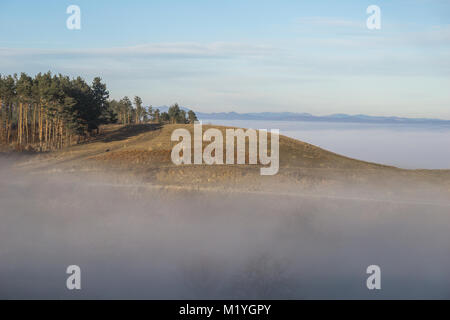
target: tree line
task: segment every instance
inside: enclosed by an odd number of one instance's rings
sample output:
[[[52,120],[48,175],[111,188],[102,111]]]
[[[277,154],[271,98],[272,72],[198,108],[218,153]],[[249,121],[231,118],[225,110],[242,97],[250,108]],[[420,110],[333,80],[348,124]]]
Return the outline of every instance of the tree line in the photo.
[[[114,120],[110,122],[115,122],[126,125],[131,124],[137,124],[150,122],[161,123],[193,123],[198,120],[196,115],[191,109],[187,112],[181,109],[177,103],[176,103],[170,107],[167,112],[162,112],[158,109],[151,106],[147,107],[143,107],[141,98],[135,95],[133,103],[126,95],[125,97],[119,100],[111,100],[109,103],[110,113],[114,116]]]
[[[104,124],[116,123],[125,124],[136,124],[149,122],[168,123],[192,123],[198,119],[192,110],[187,113],[176,104],[170,107],[168,111],[162,113],[157,109],[143,106],[142,100],[139,96],[134,97],[133,102],[126,96],[118,101],[109,99],[109,92],[106,86],[99,77],[95,77],[90,85],[82,77],[72,78],[60,74],[54,75],[48,72],[43,74],[39,73],[33,78],[25,73],[10,75],[0,75],[0,144],[12,144],[21,150],[28,148],[41,151],[60,149],[66,146],[78,143],[99,132],[99,127]]]

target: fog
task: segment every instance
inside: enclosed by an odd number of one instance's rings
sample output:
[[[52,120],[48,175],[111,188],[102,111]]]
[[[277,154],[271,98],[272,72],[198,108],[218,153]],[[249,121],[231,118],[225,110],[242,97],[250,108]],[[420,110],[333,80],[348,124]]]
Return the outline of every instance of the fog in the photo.
[[[450,127],[445,125],[417,124],[386,124],[352,123],[305,122],[297,121],[219,120],[211,120],[203,119],[204,123],[259,129],[280,129],[280,134],[304,141],[339,154],[362,160],[396,166],[407,169],[450,169]]]
[[[265,299],[358,298],[367,299],[390,298],[450,298],[450,207],[445,205],[428,205],[401,203],[299,198],[290,196],[280,196],[160,191],[144,186],[116,184],[105,178],[56,174],[43,176],[14,172],[2,161],[0,173],[0,298],[4,298],[132,299]],[[80,265],[82,290],[66,290],[66,268],[70,265]],[[374,264],[381,267],[381,290],[366,289],[366,267]]]

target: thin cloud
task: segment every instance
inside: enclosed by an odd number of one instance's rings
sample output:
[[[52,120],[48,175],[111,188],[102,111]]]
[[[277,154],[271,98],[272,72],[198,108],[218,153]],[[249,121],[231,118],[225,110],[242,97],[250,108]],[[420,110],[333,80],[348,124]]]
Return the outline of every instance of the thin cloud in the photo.
[[[241,56],[255,56],[266,55],[274,50],[271,46],[265,45],[256,45],[239,43],[217,42],[204,44],[200,43],[160,43],[146,44],[124,47],[98,48],[68,49],[46,49],[12,48],[0,48],[0,56],[95,56],[152,56],[160,58],[223,58]]]
[[[296,23],[300,25],[316,26],[327,27],[365,27],[365,20],[357,21],[345,19],[330,17],[303,17],[296,20]]]

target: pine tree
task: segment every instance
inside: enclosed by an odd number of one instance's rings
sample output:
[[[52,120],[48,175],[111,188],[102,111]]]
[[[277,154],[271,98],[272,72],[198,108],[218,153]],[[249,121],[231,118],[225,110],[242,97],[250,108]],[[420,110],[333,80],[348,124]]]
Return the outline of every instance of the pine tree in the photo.
[[[150,122],[154,121],[155,119],[154,120],[155,116],[154,111],[152,106],[149,106],[147,109],[148,118]]]
[[[192,124],[196,121],[198,121],[198,119],[195,113],[191,110],[189,110],[188,113],[188,122]]]
[[[144,109],[142,105],[142,100],[140,97],[136,96],[134,98],[135,108],[136,106],[135,113],[135,123],[141,123],[144,113]]]
[[[160,111],[161,110],[157,109],[154,112],[154,121],[157,123],[161,123]]]
[[[171,121],[169,114],[166,112],[162,112],[164,113],[161,113],[160,117],[162,122],[167,122]]]
[[[170,123],[186,123],[186,115],[185,111],[180,109],[179,105],[176,103],[170,107],[168,111],[168,114]]]
[[[126,95],[120,102],[121,104],[121,110],[123,114],[123,124],[131,124],[133,120],[133,109],[132,104],[130,100]]]

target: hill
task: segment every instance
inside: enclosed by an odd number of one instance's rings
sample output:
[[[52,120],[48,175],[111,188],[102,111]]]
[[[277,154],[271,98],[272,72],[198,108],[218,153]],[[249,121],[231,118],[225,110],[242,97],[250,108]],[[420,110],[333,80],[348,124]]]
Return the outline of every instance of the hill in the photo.
[[[410,195],[412,186],[424,185],[424,189],[420,193],[424,199],[430,199],[430,196],[450,193],[450,170],[406,170],[388,166],[356,160],[330,152],[304,142],[280,135],[280,169],[276,176],[260,176],[260,165],[173,165],[170,156],[172,148],[176,143],[169,140],[174,129],[185,128],[193,134],[193,126],[178,124],[160,126],[155,124],[130,125],[129,126],[111,125],[104,127],[101,135],[91,142],[70,147],[59,151],[34,155],[18,162],[16,168],[33,172],[94,173],[109,174],[127,178],[134,183],[149,183],[159,186],[205,190],[221,190],[261,192],[279,192],[291,194],[323,192],[328,195],[364,195],[369,196],[373,188],[384,189],[387,196],[395,194]],[[228,127],[204,125],[204,131],[213,126],[223,131]]]

